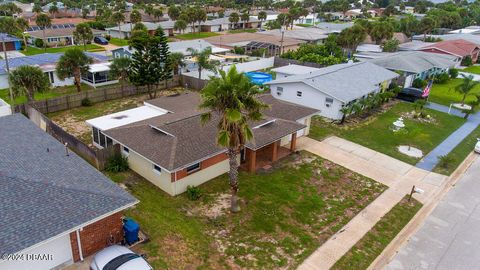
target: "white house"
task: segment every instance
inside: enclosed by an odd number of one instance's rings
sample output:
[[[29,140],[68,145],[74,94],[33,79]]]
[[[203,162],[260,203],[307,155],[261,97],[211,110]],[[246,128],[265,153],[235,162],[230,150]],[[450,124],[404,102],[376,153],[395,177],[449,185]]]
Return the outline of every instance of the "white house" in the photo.
[[[270,86],[272,96],[278,99],[316,109],[320,111],[318,114],[327,118],[338,120],[342,118],[341,108],[345,105],[366,97],[370,94],[377,93],[386,89],[389,85],[392,79],[397,78],[398,74],[376,65],[368,62],[359,62],[334,65],[316,70],[304,67],[300,68],[306,73],[288,76],[265,83]],[[277,69],[278,73],[288,75],[287,72],[281,69]],[[296,68],[290,66],[287,71]],[[296,70],[300,70],[299,66]]]

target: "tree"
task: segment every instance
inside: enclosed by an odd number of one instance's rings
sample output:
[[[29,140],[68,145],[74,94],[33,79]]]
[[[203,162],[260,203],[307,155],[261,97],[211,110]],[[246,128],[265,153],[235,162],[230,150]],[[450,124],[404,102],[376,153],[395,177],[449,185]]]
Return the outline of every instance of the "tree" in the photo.
[[[391,39],[393,36],[393,28],[389,22],[384,21],[380,21],[374,23],[369,33],[372,39],[373,40],[374,40],[376,44],[381,44],[382,41],[386,39]]]
[[[42,9],[40,4],[39,3],[35,3],[32,9],[32,13],[33,12],[38,14],[42,12]]]
[[[169,55],[168,63],[169,63],[171,70],[173,70],[174,74],[181,74],[181,69],[186,66],[184,59],[185,56],[180,52],[174,52]]]
[[[168,39],[165,33],[161,27],[158,27],[155,32],[155,38],[157,39],[159,50],[159,60],[158,64],[160,65],[161,72],[159,73],[160,79],[164,81],[165,83],[165,89],[169,88],[168,87],[168,79],[172,79],[172,71],[171,66],[168,62],[170,59],[170,53],[168,43]]]
[[[207,15],[205,10],[199,7],[198,7],[196,8],[195,9],[194,16],[194,20],[199,23],[199,25],[203,22],[207,20]]]
[[[125,21],[125,17],[123,13],[119,11],[114,13],[113,13],[111,17],[111,21],[118,26],[118,29],[120,33],[121,31],[121,23]]]
[[[465,104],[465,100],[467,96],[471,95],[472,91],[480,82],[474,80],[474,79],[473,75],[469,75],[467,76],[463,74],[460,75],[463,77],[462,83],[455,87],[454,90],[463,96],[461,102],[463,106]]]
[[[129,30],[133,31],[132,27],[133,27],[132,25],[139,23],[142,21],[142,16],[139,11],[135,9],[130,14],[130,25],[131,29]]]
[[[118,57],[113,59],[112,63],[110,66],[110,70],[109,72],[110,76],[119,80],[121,84],[121,90],[123,94],[125,81],[128,80],[129,75],[128,72],[131,60],[127,57]]]
[[[56,4],[56,2],[53,2],[52,6],[50,6],[48,11],[53,17],[54,19],[57,12],[58,13],[59,10]]]
[[[241,16],[240,15],[243,25],[243,29],[247,28],[246,27],[246,23],[248,23],[250,18],[249,14],[247,13],[242,13]]]
[[[49,16],[43,13],[36,16],[36,25],[40,27],[42,30],[42,35],[44,41],[45,39],[45,30],[46,28],[51,26],[51,20]],[[43,42],[44,49],[46,52],[46,42]]]
[[[65,79],[73,76],[76,87],[78,92],[82,91],[81,90],[81,74],[87,72],[91,63],[93,63],[93,59],[87,56],[81,49],[77,48],[70,48],[65,51],[64,55],[61,56],[56,66],[56,72],[60,80],[65,80]]]
[[[15,96],[22,95],[26,95],[28,102],[34,101],[34,94],[38,92],[39,93],[45,92],[49,89],[50,85],[49,79],[43,71],[39,67],[33,66],[24,65],[17,68],[11,72],[9,80],[11,86]]]
[[[82,8],[82,18],[85,19],[86,19],[88,15],[90,12],[91,11],[87,8]]]
[[[253,139],[253,133],[248,123],[250,121],[259,121],[262,117],[262,110],[269,107],[256,98],[260,92],[257,86],[251,83],[249,79],[242,73],[237,72],[236,66],[232,66],[228,72],[220,71],[220,77],[213,77],[202,91],[201,94],[202,101],[199,107],[210,111],[201,115],[202,123],[207,123],[213,119],[218,122],[217,126],[218,130],[216,139],[218,145],[227,148],[227,155],[229,159],[229,173],[231,192],[231,211],[235,213],[240,211],[237,198],[238,186],[238,166],[237,158],[238,154],[244,147],[246,142]]]
[[[176,21],[180,15],[181,11],[178,7],[174,5],[170,5],[168,9],[168,13],[167,13],[171,20]]]
[[[162,16],[163,18],[163,11],[160,9],[154,9],[153,11],[153,15],[156,20],[157,23]]]
[[[175,20],[174,26],[174,30],[176,31],[183,32],[187,27],[187,22],[183,20],[177,20],[176,22]]]
[[[21,33],[22,39],[23,37],[24,47],[25,52],[27,49],[27,36],[28,34],[26,32],[29,27],[29,25],[28,21],[24,18],[21,17],[16,19],[16,24]]]
[[[424,35],[424,42],[426,39],[426,37],[428,33],[432,33],[431,32],[435,27],[436,23],[435,20],[429,17],[425,17],[420,21],[419,25],[419,29]]]
[[[383,52],[396,52],[398,49],[400,43],[397,39],[393,38],[394,39],[385,40],[387,41],[383,42],[382,47]]]
[[[93,33],[88,23],[81,23],[76,26],[76,27],[75,31],[73,33],[74,39],[76,43],[82,43],[84,46],[84,51],[88,50],[87,49],[87,45],[93,38]]]
[[[357,47],[360,43],[364,41],[367,35],[366,30],[361,26],[357,24],[355,24],[355,25],[349,28],[347,28],[341,31],[337,38],[337,43],[344,48],[346,48],[352,51],[355,51]]]
[[[260,29],[262,25],[262,24],[267,18],[267,13],[264,11],[260,11],[258,14],[258,21],[259,19],[261,23],[260,25]]]
[[[240,18],[238,14],[239,13],[233,12],[230,14],[229,21],[229,22],[233,24],[233,28],[235,29],[237,27],[235,27],[238,22]]]
[[[197,64],[198,68],[199,79],[201,79],[201,74],[204,69],[208,70],[215,71],[217,66],[219,65],[219,62],[215,60],[210,60],[210,56],[212,53],[212,51],[210,47],[208,47],[201,51],[192,48],[188,48],[187,50],[190,54],[192,58],[194,58]]]

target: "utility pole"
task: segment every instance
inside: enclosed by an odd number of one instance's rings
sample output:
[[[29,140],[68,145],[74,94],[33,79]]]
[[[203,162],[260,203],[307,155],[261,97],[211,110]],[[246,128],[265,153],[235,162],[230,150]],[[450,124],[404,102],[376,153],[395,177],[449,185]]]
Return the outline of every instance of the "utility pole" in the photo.
[[[5,63],[6,64],[7,76],[9,84],[9,91],[11,103],[11,114],[14,114],[15,112],[15,107],[13,93],[12,88],[10,82],[10,71],[9,67],[8,58],[6,50],[5,41],[5,35],[2,35],[2,45],[4,53]],[[26,44],[25,45],[26,47]]]
[[[280,57],[281,55],[282,53],[283,55],[284,45],[283,47],[284,39],[284,32],[285,32],[282,26],[280,30],[281,32],[281,36],[280,45],[281,43],[280,50]]]

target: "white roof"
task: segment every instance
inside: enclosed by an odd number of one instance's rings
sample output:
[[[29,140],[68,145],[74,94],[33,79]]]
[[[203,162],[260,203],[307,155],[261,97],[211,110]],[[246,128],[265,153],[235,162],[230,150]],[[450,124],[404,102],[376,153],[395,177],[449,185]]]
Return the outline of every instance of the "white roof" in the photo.
[[[95,127],[101,130],[107,130],[118,127],[133,123],[168,113],[158,108],[153,108],[150,106],[142,106],[140,107],[123,111],[103,116],[91,119],[86,121],[88,125]]]
[[[89,72],[94,73],[96,72],[109,71],[110,69],[111,62],[104,62],[106,63],[101,63],[93,64],[89,66]]]
[[[320,70],[317,68],[305,66],[293,64],[289,64],[291,65],[288,65],[276,68],[270,69],[273,71],[277,73],[280,73],[289,75],[293,75],[306,74]]]
[[[459,33],[467,34],[476,33],[480,31],[480,29],[476,28],[478,29],[472,28],[462,28],[464,29],[459,29],[450,31],[449,33],[452,34],[461,34]]]
[[[192,48],[201,51],[209,47],[212,49],[212,53],[219,53],[226,52],[230,51],[230,50],[223,48],[217,47],[206,41],[201,39],[197,39],[195,40],[188,40],[184,41],[172,42],[168,43],[169,48],[170,52],[180,52],[184,54],[185,55],[190,55],[189,51],[188,53],[188,48]]]

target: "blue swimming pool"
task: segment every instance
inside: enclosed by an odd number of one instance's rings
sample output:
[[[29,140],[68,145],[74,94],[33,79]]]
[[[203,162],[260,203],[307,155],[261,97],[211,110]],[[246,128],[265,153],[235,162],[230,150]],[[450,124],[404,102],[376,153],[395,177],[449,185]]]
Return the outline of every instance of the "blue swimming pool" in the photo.
[[[254,84],[261,85],[272,80],[272,75],[267,73],[261,72],[249,72],[245,74]]]

